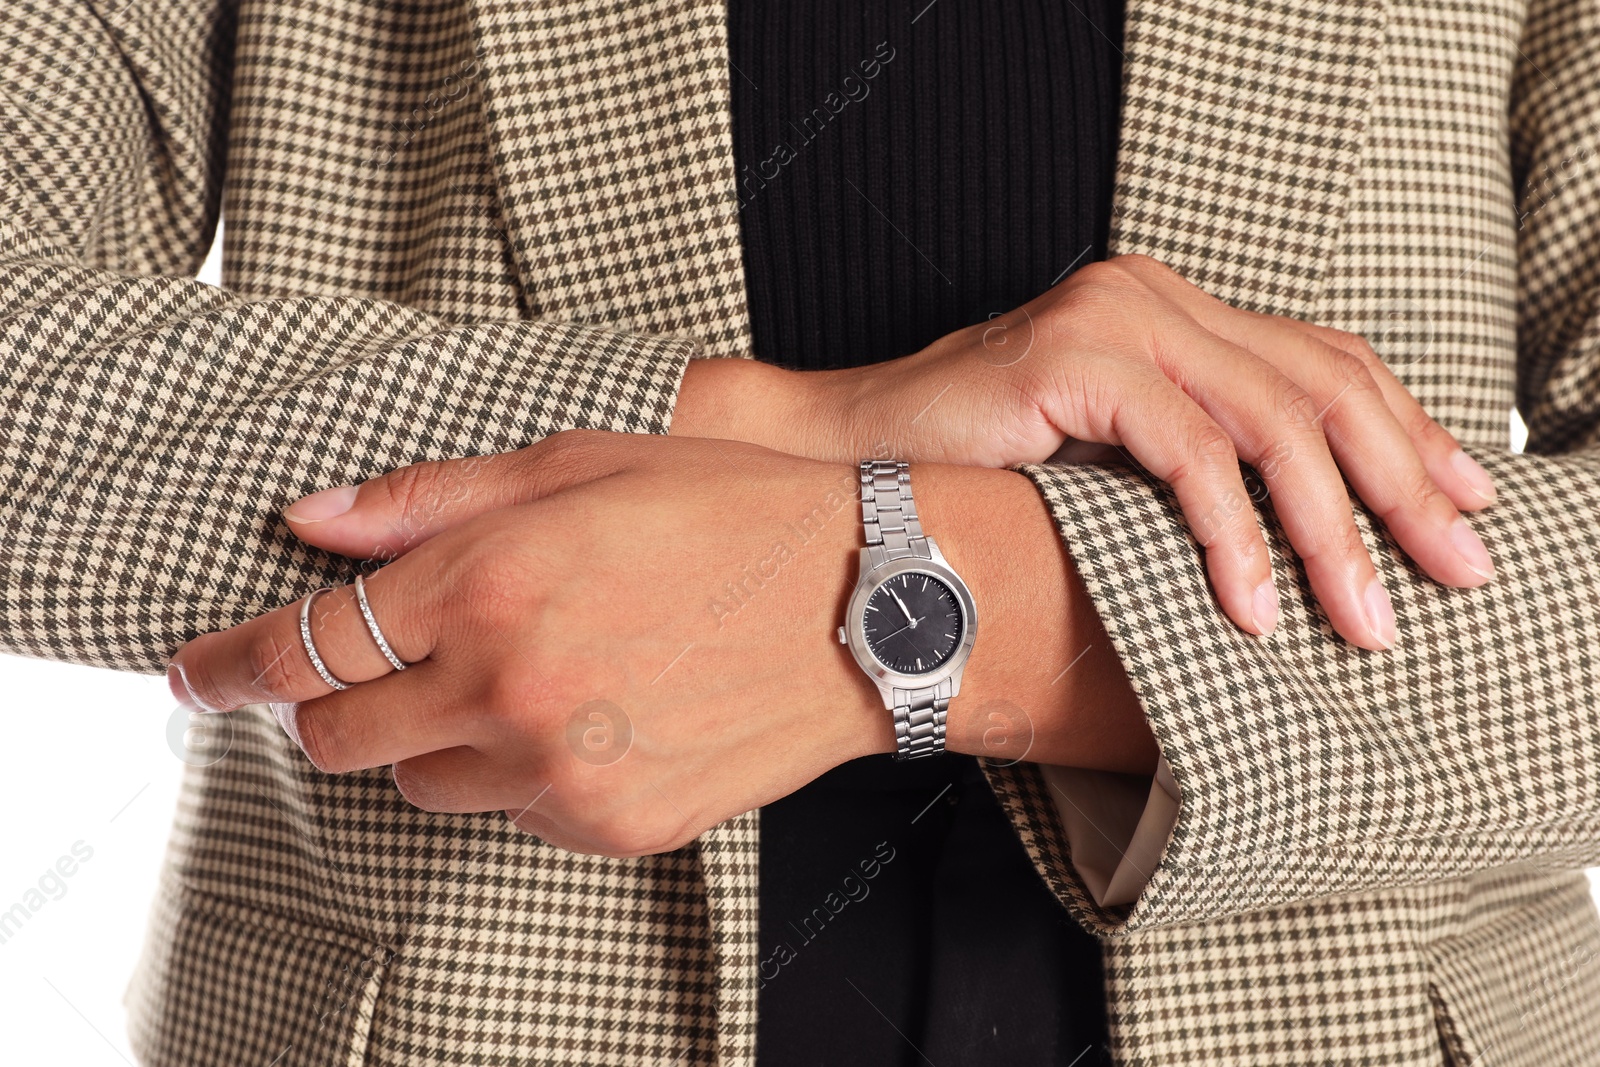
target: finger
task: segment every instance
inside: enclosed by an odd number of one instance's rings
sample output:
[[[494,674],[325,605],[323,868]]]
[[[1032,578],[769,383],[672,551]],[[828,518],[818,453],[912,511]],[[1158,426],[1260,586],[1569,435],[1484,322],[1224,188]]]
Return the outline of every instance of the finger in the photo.
[[[1462,588],[1479,587],[1493,576],[1493,564],[1487,550],[1425,464],[1414,443],[1362,361],[1311,336],[1297,333],[1298,340],[1286,339],[1282,352],[1297,344],[1303,349],[1296,354],[1294,377],[1314,399],[1329,446],[1356,493],[1386,525],[1400,545],[1426,573],[1442,583]]]
[[[1387,366],[1366,341],[1358,335],[1295,320],[1287,320],[1300,330],[1358,358],[1375,382],[1389,408],[1407,435],[1431,478],[1460,510],[1478,511],[1494,502],[1496,491],[1493,479],[1479,463],[1466,453],[1455,437],[1429,416],[1421,404]]]
[[[458,747],[420,755],[394,764],[393,775],[398,789],[409,802],[422,810],[443,813],[471,813],[501,810],[509,822],[523,832],[569,852],[597,855],[619,855],[615,845],[584,832],[569,812],[559,811],[561,798],[550,776],[539,768],[520,766],[508,773],[505,761],[470,747]]]
[[[1284,348],[1295,348],[1294,335],[1308,336],[1358,358],[1377,384],[1382,396],[1412,444],[1430,478],[1459,510],[1477,510],[1492,503],[1496,492],[1490,475],[1462,449],[1456,439],[1425,412],[1421,405],[1384,364],[1368,342],[1359,335],[1293,319],[1237,309],[1201,290],[1158,261],[1143,256],[1122,256],[1115,261],[1185,311],[1206,329],[1270,362],[1298,381]]]
[[[424,660],[403,672],[395,672],[325,696],[296,703],[272,703],[272,709],[286,733],[321,771],[335,773],[385,766],[428,753],[465,745],[488,745],[490,737],[485,718],[474,713],[473,703],[462,699],[461,691],[442,664]],[[488,807],[456,810],[489,810],[500,806],[492,803]]]
[[[1102,440],[1125,446],[1134,459],[1173,488],[1193,534],[1206,550],[1208,574],[1225,613],[1241,628],[1261,635],[1272,631],[1278,618],[1278,598],[1272,579],[1270,559],[1250,505],[1231,438],[1189,396],[1153,369],[1141,380],[1124,380],[1124,388],[1114,391]]]
[[[1333,331],[1309,330],[1293,320],[1264,315],[1234,313],[1217,317],[1248,352],[1271,364],[1307,393],[1317,410],[1317,420],[1337,465],[1358,495],[1384,522],[1401,546],[1424,571],[1440,582],[1462,588],[1477,587],[1493,576],[1493,564],[1485,548],[1431,472],[1362,358],[1322,340],[1323,336],[1348,337]],[[1399,386],[1374,357],[1372,365]],[[1440,428],[1448,448],[1459,448]],[[1459,484],[1453,474],[1449,484]]]
[[[1191,323],[1188,331],[1174,327],[1180,343],[1158,356],[1158,362],[1232,439],[1240,457],[1257,469],[1274,498],[1275,509],[1287,537],[1305,567],[1312,589],[1337,632],[1357,645],[1376,650],[1391,647],[1396,639],[1391,603],[1355,525],[1348,490],[1319,424],[1317,407],[1305,391],[1265,361]]]
[[[413,464],[376,477],[361,484],[319,491],[290,505],[283,514],[291,529],[303,540],[334,553],[360,559],[394,559],[437,534],[488,511],[545,497],[568,487],[616,472],[627,463],[639,441],[635,435],[592,430],[571,430],[552,435],[534,445],[508,453]]]
[[[186,644],[173,658],[194,703],[207,710],[229,710],[250,703],[288,703],[314,699],[334,691],[314,668],[300,632],[302,599],[225,631],[203,635]],[[394,562],[365,581],[370,608],[392,650],[403,662],[416,663],[430,654],[438,636],[439,607],[444,595],[439,569],[415,554]],[[343,587],[317,596],[308,619],[312,640],[325,665],[336,679],[353,684],[378,678],[394,670],[379,649],[357,605],[353,587]]]
[[[541,769],[524,763],[517,766],[514,773],[507,775],[507,762],[475,747],[459,746],[417,754],[395,762],[393,773],[397,788],[410,803],[423,810],[440,813],[470,813],[504,810],[513,815],[538,813],[549,817],[551,780]]]

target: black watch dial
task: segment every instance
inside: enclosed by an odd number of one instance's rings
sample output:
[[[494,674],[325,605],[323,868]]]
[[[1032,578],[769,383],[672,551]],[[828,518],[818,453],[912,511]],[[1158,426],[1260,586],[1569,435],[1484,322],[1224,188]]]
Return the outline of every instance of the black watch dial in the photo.
[[[929,673],[944,664],[961,644],[963,620],[958,597],[947,585],[931,575],[915,572],[903,572],[884,581],[871,593],[864,610],[863,624],[866,641],[873,655],[886,667],[896,672],[909,675]]]

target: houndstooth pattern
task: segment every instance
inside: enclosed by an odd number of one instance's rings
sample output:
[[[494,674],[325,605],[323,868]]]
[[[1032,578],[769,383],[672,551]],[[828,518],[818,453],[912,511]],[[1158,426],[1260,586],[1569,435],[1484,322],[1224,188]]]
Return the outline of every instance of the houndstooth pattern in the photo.
[[[455,4],[188,3],[18,4],[0,18],[18,62],[0,75],[31,111],[8,117],[0,245],[0,348],[7,358],[0,639],[8,652],[150,671],[191,635],[234,624],[353,570],[294,542],[277,515],[297,495],[422,459],[505,451],[572,425],[664,433],[684,362],[698,348],[730,352],[742,337],[731,195],[718,238],[708,207],[589,237],[662,266],[589,279],[590,306],[562,288],[565,264],[544,257],[538,235],[508,241],[495,172],[554,152],[517,130],[491,147],[487,117],[501,104],[485,71],[539,32],[534,4],[476,14]],[[754,984],[754,815],[735,820],[674,855],[631,862],[561,855],[492,815],[440,818],[411,811],[382,772],[329,779],[310,772],[268,715],[237,713],[223,761],[189,773],[144,962],[130,995],[133,1040],[147,1064],[734,1062],[752,1055]],[[672,90],[687,70],[709,78],[714,36],[656,73],[621,56],[598,92],[694,160],[726,154],[726,131],[709,112],[680,123]],[[615,8],[614,46],[652,17],[687,41],[706,31],[706,10],[667,4]],[[222,199],[231,218],[225,291],[162,275],[194,271]],[[597,55],[556,51],[505,79],[554,94]],[[613,188],[609,208],[622,220],[656,196],[649,175]],[[565,210],[577,243],[585,197],[603,195],[592,172]],[[533,316],[557,304],[567,321]],[[631,140],[644,159],[661,146]]]
[[[1499,562],[1498,580],[1480,592],[1446,591],[1421,578],[1363,513],[1359,525],[1397,602],[1403,645],[1376,657],[1334,641],[1269,511],[1262,514],[1286,599],[1278,633],[1256,642],[1222,622],[1171,494],[1138,472],[1106,468],[1031,467],[1138,691],[1184,796],[1171,843],[1142,897],[1127,909],[1097,910],[1077,880],[1041,776],[1025,764],[989,773],[1048,884],[1106,943],[1109,1008],[1118,1063],[1547,1065],[1600,1062],[1596,918],[1577,868],[1600,857],[1593,630],[1600,552],[1594,451],[1600,407],[1599,14],[1593,0],[1457,3],[1131,0],[1114,246],[1157,256],[1230,302],[1366,331],[1403,378],[1497,475],[1501,501],[1473,521]],[[67,5],[15,0],[0,15],[8,50],[0,247],[0,349],[6,360],[0,440],[0,649],[146,671],[195,633],[232,625],[351,569],[297,544],[276,516],[297,495],[423,459],[507,450],[568,425],[663,433],[689,355],[747,355],[721,2],[178,0]],[[747,814],[670,856],[621,861],[561,854],[491,818],[411,811],[381,772],[325,777],[308,766],[265,713],[231,715],[227,758],[189,773],[130,1016],[140,1057],[149,1064],[750,1063],[753,1058],[757,825]],[[224,291],[186,281],[209,242],[219,202],[230,216]],[[1505,415],[1514,398],[1530,421],[1531,456],[1503,455]]]
[[[1449,591],[1421,577],[1363,511],[1357,522],[1397,606],[1402,644],[1379,657],[1335,641],[1270,510],[1261,513],[1284,598],[1284,624],[1266,641],[1247,638],[1220,618],[1207,593],[1200,557],[1168,489],[1129,469],[1030,467],[1151,719],[1182,793],[1182,810],[1163,860],[1133,906],[1102,911],[1077,884],[1041,776],[1022,770],[990,773],[1046,878],[1080,918],[1105,934],[1112,1042],[1119,1064],[1439,1063],[1441,1044],[1457,1064],[1580,1064],[1600,1061],[1595,908],[1578,869],[1600,858],[1599,715],[1587,638],[1600,594],[1599,462],[1595,454],[1600,164],[1600,14],[1592,3],[1546,4],[1523,21],[1519,7],[1452,4],[1248,5],[1134,5],[1128,32],[1129,89],[1114,250],[1154,254],[1232,302],[1364,332],[1400,377],[1496,476],[1500,502],[1472,521],[1497,561],[1497,581],[1477,592]],[[1506,414],[1516,398],[1530,423],[1530,456],[1506,455]],[[1503,145],[1509,91],[1514,85],[1513,152]],[[1204,52],[1184,26],[1206,25]]]

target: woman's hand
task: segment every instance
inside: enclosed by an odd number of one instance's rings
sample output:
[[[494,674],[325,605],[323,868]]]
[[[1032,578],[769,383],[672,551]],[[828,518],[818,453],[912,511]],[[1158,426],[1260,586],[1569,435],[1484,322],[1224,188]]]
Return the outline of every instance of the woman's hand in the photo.
[[[353,688],[335,693],[316,674],[300,640],[298,603],[186,645],[176,657],[178,696],[211,711],[271,702],[287,732],[321,770],[336,772],[393,764],[401,793],[428,811],[505,811],[520,826],[568,850],[630,856],[678,847],[720,821],[783,796],[848,758],[895,748],[891,720],[876,689],[834,637],[853,583],[861,531],[855,466],[814,462],[735,443],[579,431],[501,456],[417,465],[297,503],[287,514],[306,541],[350,556],[394,559],[366,583],[373,613],[406,671],[391,672],[346,588],[319,597],[312,621],[316,646],[331,672]],[[1146,772],[1154,763],[1155,743],[1089,603],[1070,573],[1050,518],[1032,484],[1014,472],[919,465],[915,472],[920,510],[983,607],[983,629],[949,722],[951,749]],[[990,711],[1000,699],[1009,711],[1000,749]],[[991,535],[996,516],[1009,526],[1007,540]]]
[[[686,376],[672,433],[736,437],[804,455],[843,460],[872,453],[886,441],[898,458],[999,467],[1046,460],[1070,440],[1116,446],[1174,488],[1192,531],[1207,550],[1208,570],[1223,608],[1239,626],[1260,634],[1272,630],[1278,613],[1269,560],[1238,465],[1241,458],[1258,470],[1335,630],[1363,648],[1387,648],[1396,641],[1394,612],[1353,522],[1346,480],[1427,574],[1448,585],[1473,588],[1493,576],[1491,558],[1459,512],[1487,506],[1495,492],[1487,475],[1416,402],[1361,338],[1327,328],[1231,308],[1146,256],[1125,256],[1087,267],[1010,315],[954,333],[910,357],[851,370],[797,374],[743,361],[695,361]]]

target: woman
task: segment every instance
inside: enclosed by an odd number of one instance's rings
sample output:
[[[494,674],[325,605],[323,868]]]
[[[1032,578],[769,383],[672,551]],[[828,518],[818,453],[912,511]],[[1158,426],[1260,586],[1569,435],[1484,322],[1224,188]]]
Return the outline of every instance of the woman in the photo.
[[[1595,16],[1580,5],[1456,13],[1366,1],[1335,8],[1136,4],[1125,15],[1029,5],[775,12],[687,0],[620,6],[193,3],[6,14],[18,46],[7,237],[9,503],[34,516],[5,586],[8,649],[139,669],[177,651],[175,692],[233,717],[229,756],[192,774],[133,1004],[136,1043],[147,1062],[575,1062],[1023,1057],[1067,1062],[1100,1041],[1095,951],[1061,921],[1061,905],[1104,942],[1109,1053],[1120,1062],[1308,1063],[1360,1052],[1374,1062],[1588,1062],[1600,1046],[1587,953],[1600,945],[1579,867],[1596,856],[1587,637],[1594,589],[1591,199]],[[853,463],[864,456],[910,461],[920,517],[971,586],[984,625],[948,719],[950,751],[1002,758],[885,767],[850,762],[897,745],[878,692],[832,639],[854,574]],[[917,921],[797,933],[785,957],[774,920],[813,906],[844,923],[886,900]],[[174,279],[205,244],[220,197],[230,220],[225,293]],[[1535,456],[1499,454],[1516,375]],[[1141,465],[1051,461],[1066,441],[1115,444]],[[358,593],[299,594],[355,573],[345,558],[393,560]],[[1043,897],[983,789],[991,789],[1054,899]],[[909,827],[864,853],[838,825]],[[1136,868],[1093,871],[1097,834]]]

